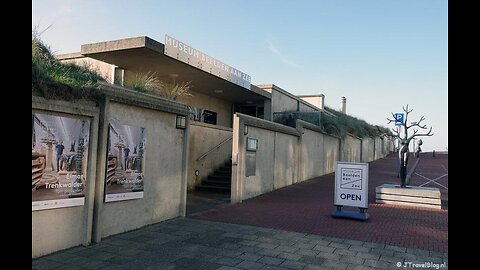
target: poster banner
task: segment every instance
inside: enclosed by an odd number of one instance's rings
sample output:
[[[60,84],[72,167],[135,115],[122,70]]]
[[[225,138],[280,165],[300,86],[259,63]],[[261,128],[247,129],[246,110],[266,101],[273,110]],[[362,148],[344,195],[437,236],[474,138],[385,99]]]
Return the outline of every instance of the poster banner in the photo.
[[[85,199],[86,170],[87,168],[90,120],[45,114],[36,113],[32,115],[32,211],[65,207],[84,205]]]
[[[143,198],[144,161],[146,136],[145,129],[146,128],[120,124],[112,120],[109,125],[106,173],[105,186],[105,202],[111,202]]]

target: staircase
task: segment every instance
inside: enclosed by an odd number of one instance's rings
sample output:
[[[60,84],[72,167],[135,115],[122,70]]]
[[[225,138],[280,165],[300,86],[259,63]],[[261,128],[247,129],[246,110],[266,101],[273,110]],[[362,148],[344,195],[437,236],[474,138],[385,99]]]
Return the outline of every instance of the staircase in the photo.
[[[231,176],[232,166],[230,158],[227,162],[218,169],[213,172],[213,174],[209,175],[207,179],[202,181],[200,185],[196,187],[196,191],[203,191],[207,192],[216,193],[230,194],[231,190]]]

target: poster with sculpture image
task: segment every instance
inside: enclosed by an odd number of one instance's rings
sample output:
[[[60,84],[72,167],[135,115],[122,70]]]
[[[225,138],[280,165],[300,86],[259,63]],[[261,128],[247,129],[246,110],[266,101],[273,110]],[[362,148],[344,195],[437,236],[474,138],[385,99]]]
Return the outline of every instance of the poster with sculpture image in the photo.
[[[109,124],[107,150],[107,161],[105,178],[105,202],[111,202],[143,198],[143,194],[144,164],[146,135],[145,128],[122,124],[112,120]]]
[[[86,119],[75,118],[62,116],[38,113],[32,114],[32,211],[65,207],[84,205],[85,199],[86,169],[87,169],[88,151],[90,121]]]

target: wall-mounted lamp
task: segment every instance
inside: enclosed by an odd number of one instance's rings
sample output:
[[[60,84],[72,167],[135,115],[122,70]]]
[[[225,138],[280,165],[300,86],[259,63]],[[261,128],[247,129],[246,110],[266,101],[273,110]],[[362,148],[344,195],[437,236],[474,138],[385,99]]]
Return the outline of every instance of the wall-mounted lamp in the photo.
[[[248,127],[246,124],[244,127],[244,135],[248,135]]]
[[[246,150],[249,151],[256,152],[258,148],[258,139],[252,138],[248,138],[247,136],[247,145]]]
[[[176,118],[176,128],[179,129],[185,129],[186,127],[186,116],[181,115],[177,115]]]

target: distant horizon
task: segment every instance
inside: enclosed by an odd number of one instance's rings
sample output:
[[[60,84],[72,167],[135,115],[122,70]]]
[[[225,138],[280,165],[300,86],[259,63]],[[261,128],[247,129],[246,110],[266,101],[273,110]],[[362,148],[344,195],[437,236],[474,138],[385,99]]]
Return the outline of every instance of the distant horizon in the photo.
[[[407,105],[414,110],[410,116],[410,121],[417,121],[424,114],[427,127],[433,126],[433,137],[422,137],[424,152],[437,151],[448,151],[448,2],[443,0],[406,1],[334,1],[326,0],[315,2],[308,1],[282,2],[267,0],[259,2],[251,1],[238,1],[218,2],[210,0],[200,1],[144,1],[140,4],[108,0],[99,2],[91,1],[77,1],[33,0],[32,5],[32,27],[42,31],[41,39],[50,46],[54,54],[60,54],[80,52],[80,45],[132,37],[147,36],[164,44],[165,33],[250,75],[252,84],[274,84],[296,96],[325,94],[325,106],[338,110],[341,96],[345,96],[347,100],[347,113],[371,124],[391,128],[386,119],[391,117],[391,113],[402,112],[402,107]]]

